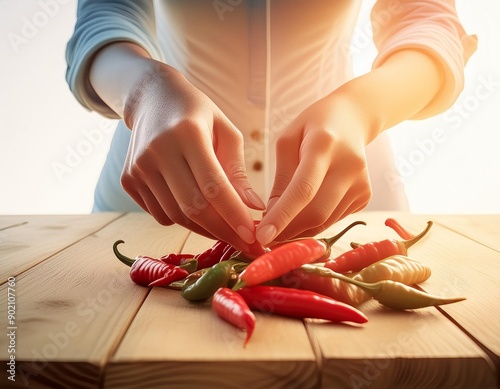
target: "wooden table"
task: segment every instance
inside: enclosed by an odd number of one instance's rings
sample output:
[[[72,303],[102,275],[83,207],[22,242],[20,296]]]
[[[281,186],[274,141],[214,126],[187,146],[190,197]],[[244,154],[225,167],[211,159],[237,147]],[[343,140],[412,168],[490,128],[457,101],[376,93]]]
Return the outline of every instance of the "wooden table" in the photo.
[[[351,216],[324,232],[323,236],[337,232],[351,221],[361,219],[369,225],[356,227],[335,246],[337,251],[347,250],[350,240],[364,242],[398,237],[384,225],[385,217],[396,217],[412,231],[420,231],[428,220],[436,221],[430,234],[410,251],[410,255],[432,267],[432,277],[420,286],[433,294],[466,296],[466,301],[442,307],[400,312],[390,311],[371,300],[360,307],[370,320],[363,326],[327,323],[258,314],[255,332],[247,347],[243,348],[244,333],[216,317],[209,304],[188,304],[175,289],[137,287],[129,278],[129,269],[114,257],[111,248],[114,240],[123,239],[122,251],[130,256],[141,254],[156,256],[171,252],[199,252],[214,243],[177,226],[162,227],[146,214],[128,214],[108,213],[89,215],[31,216],[0,216],[0,263],[1,293],[0,322],[2,327],[0,387],[63,388],[317,388],[498,388],[500,358],[500,215],[462,216],[420,215],[366,212]],[[9,358],[15,354],[15,382],[8,380]],[[12,323],[8,322],[8,309],[16,311]]]

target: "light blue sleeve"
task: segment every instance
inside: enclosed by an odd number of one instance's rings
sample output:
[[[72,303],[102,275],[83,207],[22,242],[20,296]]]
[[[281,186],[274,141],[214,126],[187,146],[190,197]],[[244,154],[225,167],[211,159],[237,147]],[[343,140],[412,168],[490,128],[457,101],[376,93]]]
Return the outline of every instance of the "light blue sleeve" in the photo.
[[[163,56],[157,41],[153,0],[138,0],[134,1],[126,0],[79,0],[77,10],[77,19],[73,34],[66,47],[66,59],[67,63],[66,80],[70,89],[78,101],[89,110],[95,111],[109,118],[118,118],[117,114],[106,105],[97,95],[90,84],[88,77],[89,66],[94,55],[100,48],[112,42],[121,41],[133,42],[146,50],[152,58],[163,61]]]

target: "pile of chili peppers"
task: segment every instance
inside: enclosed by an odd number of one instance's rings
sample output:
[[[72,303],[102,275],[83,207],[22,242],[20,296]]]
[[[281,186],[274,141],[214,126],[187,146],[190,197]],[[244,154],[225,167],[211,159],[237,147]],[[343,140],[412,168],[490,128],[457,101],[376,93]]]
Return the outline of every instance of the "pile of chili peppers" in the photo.
[[[170,254],[156,258],[141,255],[132,260],[119,252],[118,245],[125,242],[119,240],[114,243],[113,250],[118,260],[131,267],[130,278],[138,285],[150,287],[157,286],[177,289],[186,300],[195,303],[210,301],[214,312],[220,317],[246,333],[245,347],[251,337],[256,324],[255,311],[297,318],[313,318],[336,322],[366,323],[368,319],[357,307],[372,298],[388,308],[404,310],[454,303],[465,298],[445,298],[428,294],[413,287],[429,278],[431,273],[430,268],[408,256],[408,249],[427,235],[433,224],[430,220],[425,229],[415,236],[394,219],[388,218],[385,224],[396,232],[403,240],[389,239],[362,244],[351,242],[352,249],[332,259],[331,246],[356,225],[366,225],[364,221],[355,221],[332,238],[304,238],[292,240],[267,249],[261,248],[256,258],[241,253],[225,242],[219,240],[210,248],[199,254]]]

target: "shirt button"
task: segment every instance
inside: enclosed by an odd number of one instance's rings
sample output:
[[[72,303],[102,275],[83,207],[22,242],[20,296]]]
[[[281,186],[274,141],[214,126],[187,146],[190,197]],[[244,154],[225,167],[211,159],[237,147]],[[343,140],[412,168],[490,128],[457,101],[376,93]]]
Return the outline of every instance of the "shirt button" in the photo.
[[[254,141],[259,142],[261,142],[263,138],[263,134],[262,131],[255,129],[257,130],[253,130],[250,134],[250,138]]]
[[[263,167],[263,165],[261,161],[255,161],[252,166],[254,171],[261,171]]]

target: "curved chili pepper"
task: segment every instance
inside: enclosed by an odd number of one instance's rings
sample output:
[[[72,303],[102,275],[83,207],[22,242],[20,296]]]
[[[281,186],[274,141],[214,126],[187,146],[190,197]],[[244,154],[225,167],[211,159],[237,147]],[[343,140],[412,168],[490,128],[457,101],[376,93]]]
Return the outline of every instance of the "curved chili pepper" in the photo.
[[[234,263],[231,259],[227,261],[220,262],[210,268],[199,278],[193,284],[188,284],[182,289],[181,294],[184,298],[190,301],[198,301],[205,300],[211,297],[216,291],[219,288],[227,285],[231,278],[232,267]]]
[[[245,286],[251,286],[261,284],[279,277],[307,263],[311,263],[329,257],[331,246],[347,232],[353,227],[360,224],[366,225],[366,223],[361,221],[357,221],[352,223],[339,233],[331,238],[324,238],[320,239],[310,238],[301,238],[281,245],[274,249],[262,255],[249,264],[247,268],[241,273],[239,282],[235,285],[234,289]]]
[[[129,258],[119,252],[117,246],[125,241],[119,240],[113,244],[113,251],[117,258],[123,263],[131,267],[130,272],[130,278],[136,283],[142,286],[166,286],[173,282],[184,278],[189,274],[188,271],[179,266],[172,265],[151,257],[143,256],[139,256],[135,259]]]
[[[385,225],[389,227],[395,231],[402,239],[404,239],[408,240],[413,238],[414,234],[411,233],[402,226],[398,221],[393,218],[389,218],[385,220]]]
[[[213,246],[202,252],[194,256],[195,259],[197,259],[199,269],[205,268],[209,268],[218,263],[221,256],[225,249],[231,245],[221,240],[217,240],[213,245]]]
[[[362,289],[368,294],[385,306],[395,310],[416,309],[424,307],[449,304],[465,300],[465,297],[459,297],[445,298],[428,294],[406,285],[402,283],[389,280],[385,280],[374,283],[365,283],[333,271],[328,268],[310,265],[302,265],[303,270],[312,272],[319,275],[338,279],[355,285]]]
[[[275,314],[298,318],[311,318],[322,319],[337,322],[346,322],[365,323],[368,319],[362,312],[349,305],[311,291],[282,287],[257,285],[243,288],[238,291],[251,309],[263,311],[271,314]]]
[[[356,272],[382,259],[395,255],[407,255],[407,250],[414,244],[427,234],[433,224],[432,221],[429,221],[426,228],[419,234],[408,240],[398,241],[391,239],[364,244],[346,252],[336,258],[325,263],[325,267],[339,273]]]
[[[256,319],[254,315],[241,295],[225,287],[221,287],[214,293],[212,301],[212,307],[219,317],[220,317],[236,327],[246,331],[247,335],[244,344],[244,348],[251,337],[255,327]]]
[[[181,265],[187,261],[194,258],[196,256],[192,254],[181,254],[171,253],[160,257],[159,260],[163,261],[163,262],[175,265]]]

